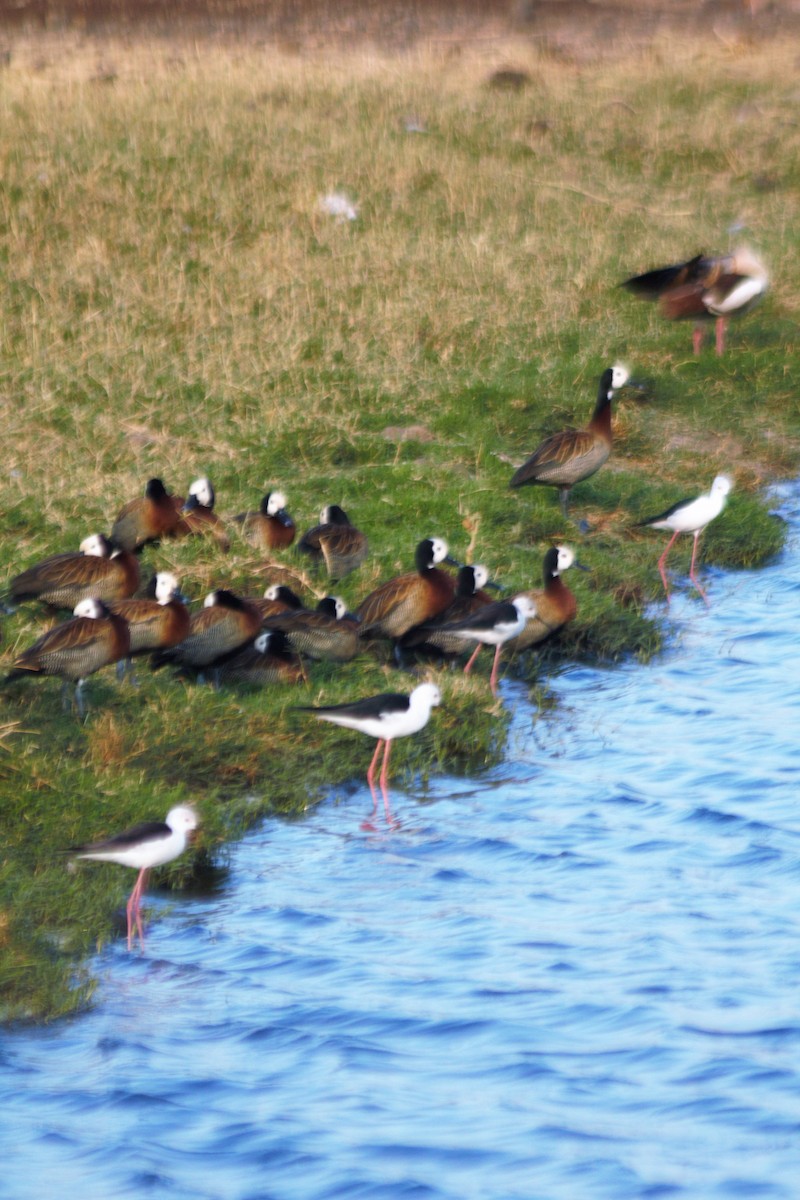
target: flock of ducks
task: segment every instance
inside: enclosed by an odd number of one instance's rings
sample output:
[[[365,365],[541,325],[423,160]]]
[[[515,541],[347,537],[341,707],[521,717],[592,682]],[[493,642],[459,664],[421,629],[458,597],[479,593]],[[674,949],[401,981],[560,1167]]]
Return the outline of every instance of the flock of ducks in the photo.
[[[224,551],[231,547],[227,528],[215,511],[215,492],[208,478],[196,479],[185,498],[168,492],[161,479],[152,478],[141,495],[122,506],[108,535],[87,536],[76,553],[60,553],[36,563],[10,580],[7,599],[12,606],[36,600],[52,609],[73,609],[72,617],[47,631],[17,657],[4,683],[32,675],[60,677],[64,707],[73,683],[75,706],[82,717],[84,680],[103,667],[115,663],[120,677],[132,669],[132,658],[148,655],[154,670],[167,665],[216,682],[244,681],[259,684],[306,679],[307,661],[347,662],[372,642],[390,640],[398,665],[408,656],[433,655],[444,661],[472,651],[464,669],[469,673],[483,645],[495,648],[489,685],[496,696],[501,652],[525,650],[549,637],[576,616],[576,599],[561,577],[571,566],[580,566],[570,546],[553,546],[544,555],[542,588],[495,601],[485,589],[496,588],[483,564],[457,564],[442,537],[425,538],[416,548],[414,570],[384,582],[365,597],[352,615],[336,597],[326,597],[312,610],[286,585],[272,585],[262,597],[244,597],[224,587],[213,590],[198,611],[190,611],[172,572],[157,572],[143,597],[139,551],[163,539],[205,534]],[[658,299],[664,316],[695,321],[694,351],[700,353],[703,321],[716,322],[716,351],[723,354],[727,318],[748,310],[767,289],[767,272],[752,252],[742,250],[728,256],[696,258],[630,278],[622,285],[641,297]],[[543,485],[556,488],[565,518],[572,488],[602,468],[612,450],[611,408],[615,393],[631,383],[626,369],[617,364],[602,372],[594,411],[585,429],[561,431],[545,439],[511,477],[510,486]],[[426,681],[407,694],[387,693],[337,705],[304,707],[318,719],[358,731],[378,740],[366,777],[377,810],[376,771],[383,750],[379,784],[388,817],[388,767],[392,740],[422,730],[441,697],[438,686]],[[198,821],[195,811],[178,805],[163,822],[148,822],[102,842],[73,848],[77,857],[114,862],[139,870],[127,907],[129,948],[135,931],[143,942],[140,907],[149,870],[182,854]],[[358,568],[368,556],[368,540],[338,505],[325,507],[319,523],[301,536],[296,547],[337,582]],[[708,604],[695,570],[699,534],[723,509],[732,482],[721,474],[704,495],[686,500],[638,524],[672,533],[658,564],[668,602],[666,557],[680,533],[692,533],[694,540],[689,578]],[[256,510],[241,513],[232,519],[242,537],[259,552],[283,551],[294,544],[297,530],[281,492],[270,491]]]

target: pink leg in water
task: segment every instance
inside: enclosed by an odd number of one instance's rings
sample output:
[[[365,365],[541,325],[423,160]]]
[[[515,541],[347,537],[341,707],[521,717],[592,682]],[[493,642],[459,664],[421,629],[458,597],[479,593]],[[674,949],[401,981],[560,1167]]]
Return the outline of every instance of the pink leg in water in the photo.
[[[126,908],[127,920],[127,938],[128,950],[132,949],[133,929],[134,921],[138,933],[141,946],[144,947],[144,940],[140,908],[149,868],[141,868]]]
[[[700,531],[694,532],[694,542],[690,570],[689,576],[698,591],[704,600],[707,606],[710,606],[706,594],[700,584],[695,573],[695,563],[698,545],[699,535]]]
[[[468,661],[464,669],[464,673],[469,673],[478,655],[482,646],[482,642],[478,642],[475,650]]]
[[[373,799],[374,806],[374,810],[377,810],[377,796],[374,784],[374,776],[378,758],[383,744],[383,739],[378,739],[375,751],[367,773],[367,779]]]
[[[724,352],[726,327],[726,319],[723,317],[718,317],[716,321],[716,352],[718,356],[722,356]]]
[[[379,739],[367,773],[367,778],[373,801],[373,807],[371,818],[363,822],[362,827],[366,829],[374,829],[374,819],[377,813],[378,805],[378,798],[375,786],[375,774],[380,753],[383,747],[383,760],[379,780],[387,821],[394,823],[389,804],[387,785],[387,777],[390,742],[385,739]]]
[[[385,814],[389,822],[393,820],[389,802],[387,782],[388,778],[388,765],[391,746],[391,740],[386,738],[382,768],[380,778],[380,785],[384,803]]]
[[[495,697],[497,694],[497,677],[500,655],[502,647],[503,646],[499,645],[496,647],[492,670],[490,678],[490,685],[492,693]]]
[[[667,580],[665,572],[665,563],[669,552],[678,536],[678,530],[673,534],[666,548],[658,561],[658,567],[665,590],[668,605],[670,594]]]

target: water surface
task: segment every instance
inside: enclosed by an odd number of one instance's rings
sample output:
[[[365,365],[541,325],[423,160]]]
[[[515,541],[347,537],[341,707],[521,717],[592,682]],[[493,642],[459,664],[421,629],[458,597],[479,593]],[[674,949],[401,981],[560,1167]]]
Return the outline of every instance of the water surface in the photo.
[[[435,778],[427,789],[394,790],[399,830],[360,828],[370,805],[365,787],[340,804],[332,799],[298,822],[270,821],[233,851],[230,871],[216,896],[180,899],[150,930],[147,955],[129,954],[120,940],[96,964],[103,981],[94,1011],[48,1029],[7,1033],[2,1048],[0,1196],[20,1200],[150,1197],[232,1200],[416,1197],[434,1200],[625,1200],[636,1197],[765,1197],[794,1200],[800,1192],[800,826],[796,745],[800,713],[800,490],[788,489],[781,503],[794,532],[786,553],[767,571],[729,575],[705,571],[712,608],[688,593],[675,598],[675,643],[659,662],[607,670],[572,667],[552,682],[561,705],[540,717],[517,682],[501,685],[513,717],[506,760],[478,779]]]

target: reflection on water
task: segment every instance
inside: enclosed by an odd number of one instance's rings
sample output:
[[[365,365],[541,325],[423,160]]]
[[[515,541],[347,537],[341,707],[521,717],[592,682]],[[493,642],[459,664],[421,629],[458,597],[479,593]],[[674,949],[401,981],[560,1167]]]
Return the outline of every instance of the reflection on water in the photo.
[[[363,832],[359,823],[371,804],[364,788],[344,804],[328,803],[299,823],[271,822],[235,850],[226,887],[212,898],[182,900],[150,932],[147,957],[128,955],[122,941],[103,956],[101,998],[93,1013],[53,1028],[13,1033],[4,1040],[1,1138],[6,1147],[0,1194],[18,1200],[160,1196],[215,1200],[398,1197],[504,1200],[655,1197],[796,1197],[800,1160],[800,818],[797,764],[800,554],[796,537],[783,559],[765,572],[708,576],[712,609],[689,596],[675,598],[675,646],[659,663],[603,671],[574,667],[554,682],[561,707],[538,719],[519,684],[502,685],[514,715],[506,762],[484,778],[434,780],[424,794],[394,792],[401,831]],[[798,526],[799,492],[785,493],[786,515]]]

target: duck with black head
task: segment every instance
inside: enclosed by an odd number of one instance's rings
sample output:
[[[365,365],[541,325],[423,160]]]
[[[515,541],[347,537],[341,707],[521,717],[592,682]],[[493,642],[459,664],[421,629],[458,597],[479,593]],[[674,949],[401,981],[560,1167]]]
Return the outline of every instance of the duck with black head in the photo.
[[[563,516],[568,517],[568,501],[572,487],[592,476],[605,464],[611,453],[613,441],[611,414],[613,400],[616,393],[630,381],[629,370],[620,363],[605,369],[599,381],[597,399],[592,416],[586,428],[562,430],[546,438],[517,470],[510,481],[511,488],[534,484],[557,487]]]
[[[147,544],[159,541],[164,537],[174,534],[180,518],[179,509],[175,503],[175,497],[168,493],[161,479],[152,477],[147,483],[144,494],[126,503],[119,512],[112,528],[111,539],[115,546],[130,552],[135,552]]]

